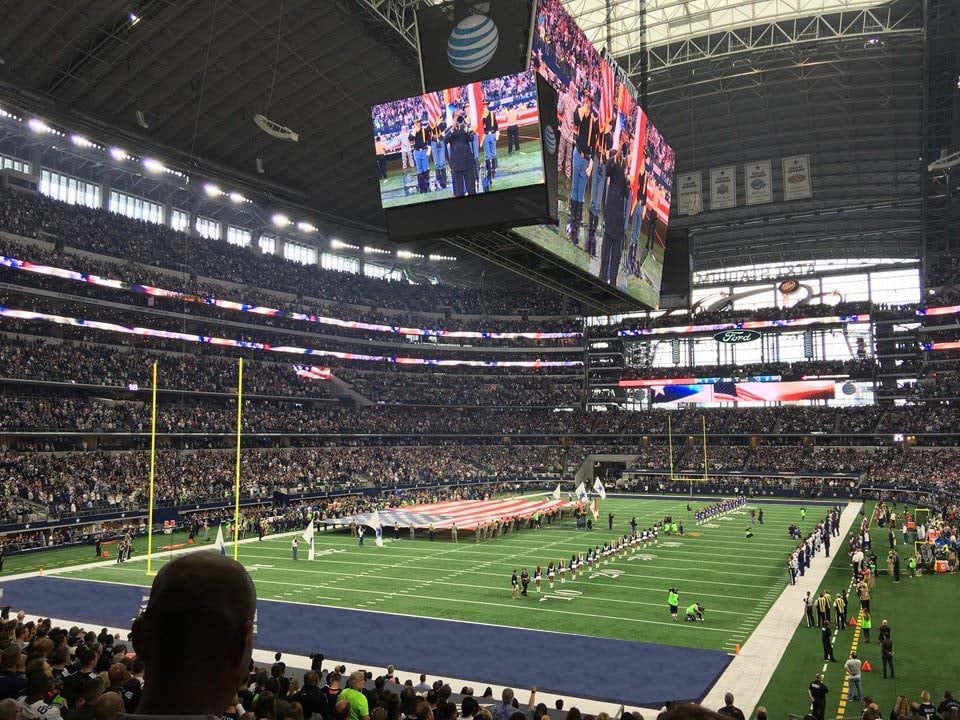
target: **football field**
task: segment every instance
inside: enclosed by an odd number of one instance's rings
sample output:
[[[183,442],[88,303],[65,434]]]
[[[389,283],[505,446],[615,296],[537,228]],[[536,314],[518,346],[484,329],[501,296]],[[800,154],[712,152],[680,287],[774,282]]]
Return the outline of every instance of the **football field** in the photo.
[[[318,533],[315,541],[316,559],[308,562],[302,540],[298,560],[292,560],[289,535],[240,544],[238,559],[250,570],[260,597],[284,602],[329,606],[480,623],[728,651],[743,643],[787,583],[786,558],[793,545],[786,527],[801,520],[798,505],[763,504],[765,525],[756,525],[753,539],[745,539],[751,505],[696,527],[684,500],[608,499],[600,503],[600,521],[592,531],[576,530],[573,519],[475,544],[472,535],[461,531],[459,544],[439,534],[437,540],[394,538],[386,531],[384,547],[377,547],[369,535],[363,548],[346,531]],[[684,536],[660,536],[658,542],[550,587],[545,578],[539,595],[531,582],[528,597],[511,598],[510,577],[514,569],[541,567],[628,532],[630,519],[635,516],[640,530],[669,515],[684,521]],[[142,544],[138,542],[139,561],[58,572],[60,577],[149,586]],[[681,621],[672,622],[666,604],[667,590],[673,585],[680,590]],[[697,601],[706,607],[705,622],[683,622],[683,608]],[[826,513],[826,508],[809,508],[805,531]],[[154,570],[169,559],[169,552],[154,556]],[[614,513],[614,531],[607,530],[608,513]],[[692,501],[693,511],[707,503]]]

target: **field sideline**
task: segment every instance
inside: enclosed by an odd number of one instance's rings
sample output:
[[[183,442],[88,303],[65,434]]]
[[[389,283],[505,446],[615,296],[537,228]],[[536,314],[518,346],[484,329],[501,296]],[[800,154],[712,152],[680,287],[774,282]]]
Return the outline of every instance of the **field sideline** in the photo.
[[[239,545],[239,560],[251,570],[261,598],[490,624],[729,651],[743,643],[786,584],[785,558],[794,544],[785,528],[800,519],[797,505],[764,504],[765,526],[756,526],[754,539],[743,538],[749,519],[745,510],[717,519],[705,526],[695,527],[685,500],[609,499],[601,503],[601,529],[577,532],[571,519],[538,531],[528,530],[476,545],[471,534],[462,533],[458,545],[444,539],[389,540],[379,549],[370,538],[362,549],[347,533],[319,533],[316,542],[317,559],[309,563],[303,544],[298,562],[291,559],[289,536]],[[662,537],[658,544],[613,561],[550,590],[545,579],[540,597],[531,585],[529,598],[511,599],[509,578],[514,568],[547,565],[628,531],[632,515],[641,529],[668,514],[684,519],[685,537]],[[61,571],[59,576],[149,586],[143,557],[126,564]],[[699,601],[707,607],[705,623],[672,622],[666,607],[666,591],[672,584],[680,588],[682,606]],[[807,528],[821,518],[821,506],[808,510]],[[605,529],[608,512],[615,514],[614,531]],[[155,569],[167,561],[163,554],[154,558]],[[694,500],[694,509],[707,503]]]

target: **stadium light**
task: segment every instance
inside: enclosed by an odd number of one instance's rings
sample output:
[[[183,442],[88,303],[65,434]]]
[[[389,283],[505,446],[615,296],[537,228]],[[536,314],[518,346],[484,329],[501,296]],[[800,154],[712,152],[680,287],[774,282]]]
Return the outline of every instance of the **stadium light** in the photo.
[[[296,224],[299,231],[306,233],[310,233],[315,232],[318,228],[307,222],[301,221]]]
[[[130,12],[129,17],[131,25],[135,26],[141,21],[141,17],[134,12]]]
[[[234,191],[229,193],[229,199],[233,202],[239,204],[239,203],[250,202],[245,196],[239,193]]]
[[[19,121],[22,119],[20,117],[0,107],[0,117],[7,118]]]
[[[130,158],[126,151],[116,147],[112,147],[109,149],[109,153],[114,160],[121,162]]]
[[[34,132],[38,134],[45,134],[53,132],[51,128],[44,122],[36,118],[31,118],[28,122],[28,127]]]
[[[165,172],[166,168],[160,161],[150,158],[143,158],[142,164],[147,171],[153,173],[158,173]]]
[[[398,250],[396,254],[398,258],[407,259],[422,259],[425,257],[421,254],[415,253],[405,250]]]
[[[285,227],[291,224],[291,222],[287,216],[281,213],[275,213],[271,219],[274,225],[278,227]]]
[[[83,136],[78,134],[73,134],[71,137],[71,141],[75,146],[87,148],[96,146],[97,145]]]
[[[219,187],[214,184],[210,183],[206,183],[203,187],[204,191],[207,195],[211,197],[215,197],[223,195],[224,193]]]
[[[456,257],[447,256],[439,254],[430,254],[427,258],[431,261],[456,261]]]
[[[363,252],[367,254],[374,254],[387,255],[391,254],[389,250],[384,249],[371,246],[363,246]]]

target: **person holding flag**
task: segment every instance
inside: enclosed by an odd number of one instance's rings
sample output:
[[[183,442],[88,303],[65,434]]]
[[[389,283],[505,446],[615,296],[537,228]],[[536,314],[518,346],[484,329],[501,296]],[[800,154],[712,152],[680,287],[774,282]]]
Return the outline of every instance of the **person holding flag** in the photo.
[[[314,536],[315,534],[314,522],[312,518],[304,531],[302,536],[304,541],[308,544],[308,560],[312,562],[315,558]]]
[[[226,555],[226,549],[222,523],[218,527],[218,531],[215,542],[215,546],[221,555]]]
[[[375,510],[368,521],[367,525],[374,530],[375,536],[375,544],[379,547],[383,547],[382,532],[382,525],[378,510]]]

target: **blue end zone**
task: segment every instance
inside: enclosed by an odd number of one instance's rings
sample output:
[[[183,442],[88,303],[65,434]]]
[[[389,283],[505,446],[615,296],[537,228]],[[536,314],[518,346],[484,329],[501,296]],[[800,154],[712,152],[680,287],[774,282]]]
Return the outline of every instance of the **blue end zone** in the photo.
[[[316,652],[347,662],[385,666],[388,662],[404,670],[519,688],[536,687],[545,692],[648,707],[659,707],[667,700],[702,700],[732,659],[726,652],[564,634],[309,605],[259,600],[257,647],[305,655]],[[136,614],[146,588],[47,576],[4,582],[4,602],[33,614],[69,619],[93,626],[128,627]]]

